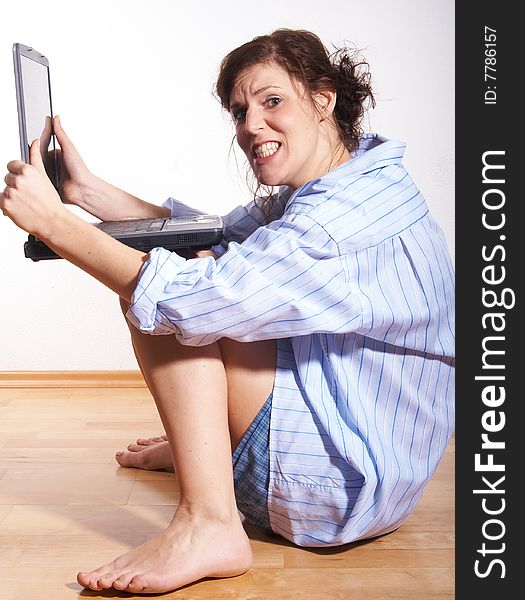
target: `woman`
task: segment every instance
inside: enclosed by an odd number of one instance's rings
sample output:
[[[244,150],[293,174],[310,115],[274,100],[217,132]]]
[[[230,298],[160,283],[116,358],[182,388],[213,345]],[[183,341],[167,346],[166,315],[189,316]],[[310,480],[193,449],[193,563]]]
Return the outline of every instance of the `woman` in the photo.
[[[78,574],[79,583],[94,590],[108,588],[147,593],[168,591],[202,578],[238,575],[248,569],[253,555],[236,508],[251,522],[303,546],[335,546],[393,531],[410,514],[439,462],[453,429],[453,274],[444,239],[422,196],[401,163],[405,144],[370,134],[363,136],[359,125],[367,103],[373,102],[367,71],[344,50],[330,57],[320,40],[307,31],[278,30],[235,49],[222,62],[217,85],[218,97],[234,119],[237,139],[260,186],[277,186],[279,191],[226,215],[224,243],[191,260],[159,248],[147,255],[127,247],[84,223],[64,207],[43,170],[37,141],[31,147],[31,166],[15,161],[8,164],[7,187],[0,199],[3,212],[19,226],[42,239],[59,254],[95,277],[120,295],[138,362],[156,402],[168,439],[142,440],[116,456],[122,466],[175,469],[181,501],[168,528],[144,544],[94,571]],[[104,220],[188,213],[188,208],[171,198],[160,208],[125,193],[91,175],[56,119],[55,130],[62,149],[65,172],[61,196]]]

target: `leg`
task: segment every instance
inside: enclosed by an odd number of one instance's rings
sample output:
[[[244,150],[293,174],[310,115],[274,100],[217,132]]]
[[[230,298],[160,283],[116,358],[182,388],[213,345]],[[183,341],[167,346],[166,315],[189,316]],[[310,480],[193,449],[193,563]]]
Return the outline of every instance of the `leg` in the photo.
[[[219,343],[227,380],[228,398],[228,420],[233,452],[268,396],[272,392],[275,374],[276,354],[276,344],[274,340],[249,343],[240,343],[223,337]],[[121,466],[139,468],[150,470],[162,469],[173,471],[173,465],[166,436],[162,435],[154,438],[142,438],[129,445],[126,451],[117,452],[116,458]]]
[[[222,354],[218,344],[198,348],[186,347],[177,343],[173,336],[148,336],[130,327],[133,343],[140,366],[155,400],[169,440],[171,455],[177,475],[181,499],[172,523],[167,529],[142,545],[100,568],[88,573],[79,573],[77,578],[80,584],[97,591],[111,587],[136,593],[154,593],[172,590],[204,577],[224,577],[237,575],[247,570],[251,562],[251,548],[239,518],[234,497],[231,458],[231,444],[228,425],[228,389]],[[260,399],[260,407],[265,402],[265,397]]]
[[[228,419],[233,452],[273,389],[276,364],[276,342],[272,340],[248,343],[240,343],[223,337],[219,342],[226,373],[228,392]]]

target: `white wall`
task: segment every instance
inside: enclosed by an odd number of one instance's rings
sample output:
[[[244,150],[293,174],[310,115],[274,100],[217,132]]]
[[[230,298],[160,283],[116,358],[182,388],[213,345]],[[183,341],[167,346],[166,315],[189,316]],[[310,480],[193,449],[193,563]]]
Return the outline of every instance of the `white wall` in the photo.
[[[233,130],[211,93],[220,60],[232,47],[278,27],[305,28],[316,32],[328,46],[350,40],[363,49],[371,67],[378,105],[369,118],[369,129],[407,141],[406,163],[445,232],[452,255],[454,248],[454,8],[453,0],[382,0],[371,2],[352,0],[267,0],[263,3],[159,0],[92,0],[80,3],[63,0],[2,2],[0,52],[0,175],[9,160],[20,157],[11,48],[14,41],[35,47],[50,59],[55,112],[94,173],[143,198],[160,204],[169,194],[210,212],[222,213],[249,200],[242,166],[229,151]],[[22,247],[26,235],[0,214],[0,370],[84,370],[137,368],[115,295],[63,260],[34,263],[24,258]]]

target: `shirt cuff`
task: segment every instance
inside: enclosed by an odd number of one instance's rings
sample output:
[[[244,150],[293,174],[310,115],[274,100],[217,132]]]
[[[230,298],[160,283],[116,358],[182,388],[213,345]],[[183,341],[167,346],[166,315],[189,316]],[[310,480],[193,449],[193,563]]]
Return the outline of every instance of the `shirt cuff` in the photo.
[[[223,242],[217,245],[211,247],[210,249],[217,257],[217,258],[225,254],[228,249],[228,244],[225,240]]]
[[[126,316],[131,323],[141,331],[156,335],[166,335],[176,333],[176,328],[157,308],[157,299],[163,297],[166,287],[177,275],[186,262],[184,258],[163,248],[155,248],[150,253],[139,274],[139,279],[131,300],[131,304]]]
[[[170,197],[163,202],[162,206],[168,208],[171,212],[171,217],[177,217],[194,216],[206,214],[204,212],[198,209],[193,208],[174,198]]]

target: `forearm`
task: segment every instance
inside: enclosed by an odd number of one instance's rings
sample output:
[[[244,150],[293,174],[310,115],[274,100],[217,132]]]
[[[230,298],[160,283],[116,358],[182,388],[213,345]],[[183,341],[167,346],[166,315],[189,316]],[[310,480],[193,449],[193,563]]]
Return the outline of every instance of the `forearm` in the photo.
[[[147,202],[93,175],[89,183],[78,196],[76,204],[102,221],[123,220],[137,218],[152,218],[169,216],[170,212],[167,208]]]
[[[41,237],[46,244],[62,257],[92,276],[126,300],[130,301],[138,280],[139,272],[148,255],[131,248],[119,242],[88,223],[79,218],[68,210],[64,210],[59,217],[53,220],[53,226],[51,230]]]

